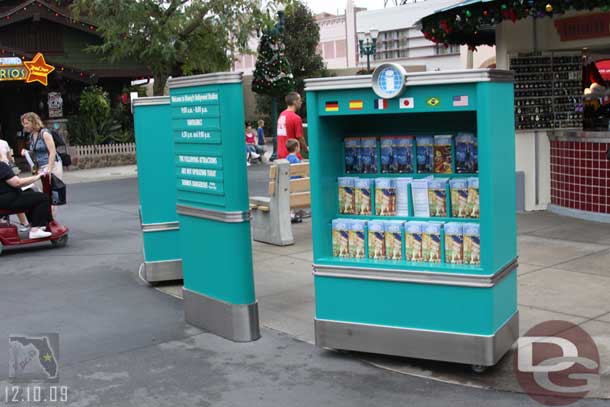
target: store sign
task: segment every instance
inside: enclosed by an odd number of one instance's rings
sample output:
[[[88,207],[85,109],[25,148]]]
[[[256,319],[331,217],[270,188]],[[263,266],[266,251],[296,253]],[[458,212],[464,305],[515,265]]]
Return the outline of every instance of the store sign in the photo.
[[[25,80],[27,76],[28,71],[23,64],[21,58],[0,58],[0,81],[8,81]]]
[[[52,66],[47,64],[42,53],[37,53],[31,61],[23,61],[19,58],[15,57],[5,58],[0,58],[0,81],[24,81],[27,83],[39,82],[45,86],[48,84],[48,75],[56,69]]]
[[[49,118],[59,118],[63,116],[63,100],[60,92],[49,92],[48,97],[48,102]]]
[[[572,41],[597,38],[610,37],[610,13],[598,13],[560,19],[556,20],[554,24],[560,36],[560,41]]]

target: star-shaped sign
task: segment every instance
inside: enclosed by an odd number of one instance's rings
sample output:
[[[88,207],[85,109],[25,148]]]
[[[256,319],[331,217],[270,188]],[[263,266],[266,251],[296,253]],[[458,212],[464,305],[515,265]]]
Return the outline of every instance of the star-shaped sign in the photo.
[[[48,353],[47,353],[42,357],[44,361],[49,362],[54,358]]]
[[[24,64],[28,70],[28,75],[26,79],[26,83],[38,82],[46,86],[48,85],[48,80],[47,76],[56,69],[54,67],[47,64],[42,53],[37,53],[32,61],[24,61]]]

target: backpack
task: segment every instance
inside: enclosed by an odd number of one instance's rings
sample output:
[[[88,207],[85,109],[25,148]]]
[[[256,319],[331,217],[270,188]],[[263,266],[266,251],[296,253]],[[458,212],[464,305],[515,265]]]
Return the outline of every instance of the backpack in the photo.
[[[68,153],[66,143],[64,139],[58,131],[54,129],[48,129],[48,128],[44,130],[47,130],[51,134],[58,154],[62,162],[62,166],[70,166],[72,163],[71,157]]]
[[[59,147],[65,147],[66,145],[64,138],[63,138],[57,130],[53,129],[47,129],[51,134],[53,138],[56,148]]]

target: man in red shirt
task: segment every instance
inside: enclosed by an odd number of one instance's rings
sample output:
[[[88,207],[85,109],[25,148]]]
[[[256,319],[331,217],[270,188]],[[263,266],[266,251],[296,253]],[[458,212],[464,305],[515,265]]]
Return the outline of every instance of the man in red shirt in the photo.
[[[300,145],[300,150],[307,152],[308,148],[305,138],[303,137],[302,120],[300,116],[295,113],[300,109],[302,102],[300,95],[296,92],[291,92],[284,97],[287,107],[279,116],[277,123],[277,159],[285,159],[289,154],[286,147],[286,140],[293,138],[298,140]],[[299,158],[302,159],[299,153]]]

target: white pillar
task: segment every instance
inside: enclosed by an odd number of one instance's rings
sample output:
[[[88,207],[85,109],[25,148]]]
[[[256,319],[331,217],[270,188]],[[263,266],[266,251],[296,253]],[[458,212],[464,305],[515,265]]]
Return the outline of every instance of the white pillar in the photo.
[[[347,3],[345,16],[346,34],[346,43],[347,51],[346,55],[347,61],[347,67],[352,68],[357,66],[356,55],[357,44],[356,37],[356,17],[355,8],[354,4],[352,0],[348,0]]]

